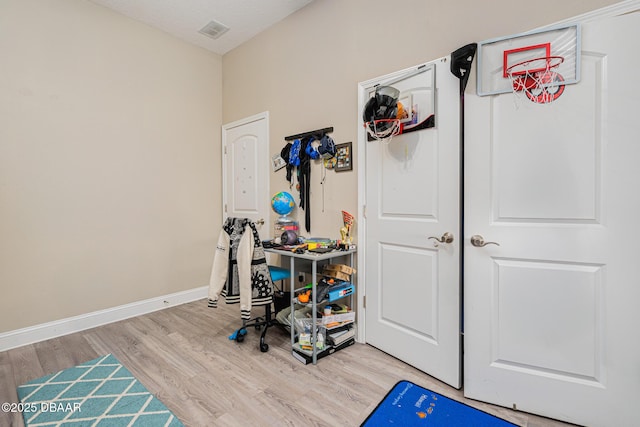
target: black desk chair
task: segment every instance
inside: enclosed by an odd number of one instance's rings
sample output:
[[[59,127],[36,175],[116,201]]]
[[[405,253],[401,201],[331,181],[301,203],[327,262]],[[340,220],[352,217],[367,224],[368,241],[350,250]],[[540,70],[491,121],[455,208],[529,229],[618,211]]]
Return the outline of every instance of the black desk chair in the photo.
[[[257,330],[261,330],[259,349],[263,352],[268,352],[269,346],[265,341],[266,334],[269,327],[278,324],[272,311],[271,304],[266,304],[264,317],[260,316],[243,322],[242,327],[232,333],[229,337],[230,340],[234,340],[239,343],[243,342],[248,327],[253,327]],[[280,282],[290,278],[291,274],[289,270],[281,267],[269,265],[269,270],[271,277],[273,283]],[[283,285],[279,291],[274,293],[273,304],[276,312],[281,309],[282,300],[287,298],[284,298]]]

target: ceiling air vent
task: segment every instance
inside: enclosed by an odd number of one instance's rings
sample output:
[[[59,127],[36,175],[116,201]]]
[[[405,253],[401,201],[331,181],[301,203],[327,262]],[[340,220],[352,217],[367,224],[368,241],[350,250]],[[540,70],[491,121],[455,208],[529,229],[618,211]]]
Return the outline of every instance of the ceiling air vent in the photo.
[[[213,39],[217,39],[229,30],[230,28],[219,22],[213,20],[205,26],[199,30],[199,33],[203,34]]]

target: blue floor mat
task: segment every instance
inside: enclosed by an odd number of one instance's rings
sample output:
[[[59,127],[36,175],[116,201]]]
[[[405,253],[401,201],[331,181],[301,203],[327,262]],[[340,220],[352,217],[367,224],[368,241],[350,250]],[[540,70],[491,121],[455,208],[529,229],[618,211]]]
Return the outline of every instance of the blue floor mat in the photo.
[[[511,427],[516,425],[482,411],[461,403],[429,390],[423,388],[409,381],[399,381],[361,425],[361,427],[388,426],[425,426],[432,427],[436,426],[449,427]]]

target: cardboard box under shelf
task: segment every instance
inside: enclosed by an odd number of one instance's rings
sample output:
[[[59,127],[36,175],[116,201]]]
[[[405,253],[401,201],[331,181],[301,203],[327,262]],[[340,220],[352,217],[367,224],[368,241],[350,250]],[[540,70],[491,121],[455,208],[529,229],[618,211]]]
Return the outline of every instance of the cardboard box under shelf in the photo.
[[[357,271],[353,268],[349,266],[342,264],[328,264],[324,266],[324,270],[322,271],[335,271],[349,275],[350,275],[356,272]]]
[[[322,273],[324,276],[333,278],[345,281],[349,281],[351,279],[351,275],[356,272],[356,270],[346,265],[340,264],[328,264],[323,267]]]
[[[343,281],[347,281],[350,280],[350,276],[344,273],[338,272],[339,271],[328,270],[330,271],[325,271],[323,272],[323,276],[331,278],[338,279]]]

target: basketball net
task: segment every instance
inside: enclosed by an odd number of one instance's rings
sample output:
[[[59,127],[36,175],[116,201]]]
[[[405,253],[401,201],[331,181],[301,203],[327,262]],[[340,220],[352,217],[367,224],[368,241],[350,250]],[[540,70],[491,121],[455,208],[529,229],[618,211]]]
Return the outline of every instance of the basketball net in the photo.
[[[370,136],[375,140],[389,143],[395,135],[400,134],[402,130],[402,125],[399,119],[378,119],[380,120],[369,121],[364,124],[368,134]]]
[[[557,99],[564,91],[564,78],[557,72],[557,68],[565,59],[559,56],[551,56],[527,60],[513,65],[504,71],[511,82],[516,106],[519,106],[522,92],[532,102],[539,104],[544,104],[549,103]]]

